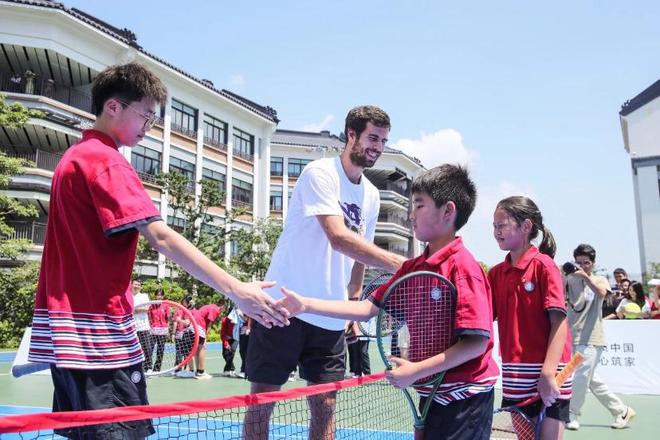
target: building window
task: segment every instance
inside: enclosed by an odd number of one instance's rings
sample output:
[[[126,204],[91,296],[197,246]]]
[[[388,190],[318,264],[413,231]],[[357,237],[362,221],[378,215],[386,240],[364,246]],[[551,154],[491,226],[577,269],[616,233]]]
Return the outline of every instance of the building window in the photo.
[[[172,99],[172,128],[190,137],[196,137],[197,121],[197,110],[175,99]]]
[[[287,169],[289,177],[299,177],[302,172],[305,166],[313,160],[306,159],[292,159],[288,159],[288,164]]]
[[[254,152],[254,136],[250,134],[239,129],[235,128],[233,138],[234,143],[233,148],[233,153],[238,156],[245,159],[249,160],[253,160]]]
[[[170,157],[169,172],[177,172],[186,176],[186,177],[190,182],[194,182],[195,170],[195,166],[193,163],[182,160],[175,157]]]
[[[227,139],[227,123],[206,114],[204,116],[204,141],[212,145],[226,147]]]
[[[232,178],[232,201],[235,205],[250,208],[252,207],[252,184],[235,178]]]
[[[210,181],[216,184],[220,191],[225,191],[226,187],[226,176],[220,172],[208,169],[209,168],[203,168],[203,173],[202,180]]]
[[[185,230],[186,224],[186,223],[185,219],[180,218],[168,215],[167,220],[167,224],[173,229],[180,233],[181,233]]]
[[[270,198],[270,209],[273,211],[282,211],[283,202],[283,198],[282,191],[271,191]]]
[[[139,175],[147,174],[145,175],[155,176],[161,172],[161,153],[157,151],[139,145],[132,148],[131,153],[131,164]]]
[[[283,174],[283,158],[281,157],[271,157],[270,164],[270,170],[271,176],[282,176]]]

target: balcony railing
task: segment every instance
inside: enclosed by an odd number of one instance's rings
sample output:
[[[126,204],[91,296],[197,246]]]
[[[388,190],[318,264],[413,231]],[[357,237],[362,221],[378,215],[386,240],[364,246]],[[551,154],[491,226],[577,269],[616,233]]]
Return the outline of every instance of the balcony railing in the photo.
[[[219,141],[219,140],[205,136],[204,137],[204,143],[219,149],[226,152],[228,150],[228,146],[224,143]]]
[[[244,152],[236,149],[233,149],[233,155],[241,158],[248,161],[252,162],[254,158],[254,155],[249,153]]]
[[[25,239],[36,245],[44,245],[46,233],[46,224],[37,222],[13,222],[9,221],[8,225],[14,228],[14,233],[8,238],[13,239]]]
[[[410,193],[405,186],[404,188],[402,185],[390,182],[387,182],[383,185],[378,185],[378,190],[392,191],[406,198],[409,198],[410,194]]]
[[[159,177],[155,175],[150,173],[138,171],[136,171],[138,175],[143,182],[148,183],[155,185],[159,185],[158,178]]]
[[[171,123],[171,130],[184,135],[193,139],[197,139],[197,134],[196,130],[192,130],[186,127],[180,126],[181,125],[175,123]]]
[[[238,208],[244,208],[251,212],[252,209],[252,202],[240,201],[242,200],[236,200],[232,199],[232,203],[233,207]]]
[[[409,220],[406,216],[386,213],[380,215],[379,213],[378,222],[391,223],[396,224],[405,228],[410,228],[410,224]]]
[[[52,80],[43,78],[33,78],[31,79],[21,76],[19,82],[17,77],[11,77],[5,74],[0,74],[0,90],[4,92],[44,96],[87,112],[92,114],[92,99],[91,95],[71,87],[57,83]]]
[[[43,169],[51,171],[54,171],[57,165],[62,158],[62,154],[54,153],[41,150],[36,150],[35,152],[29,153],[8,153],[7,156],[12,157],[25,159],[31,161],[34,165],[35,168]]]

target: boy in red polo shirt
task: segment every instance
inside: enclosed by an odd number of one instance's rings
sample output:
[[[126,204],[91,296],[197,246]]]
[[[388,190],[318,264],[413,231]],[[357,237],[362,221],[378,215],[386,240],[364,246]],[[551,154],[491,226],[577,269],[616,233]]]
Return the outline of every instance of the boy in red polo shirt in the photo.
[[[458,341],[446,351],[423,362],[414,363],[398,358],[391,358],[398,368],[386,372],[387,379],[397,388],[408,387],[417,380],[442,371],[447,372],[435,396],[427,417],[424,430],[426,438],[440,439],[451,438],[468,438],[472,440],[485,440],[490,438],[494,397],[493,388],[499,373],[493,357],[491,294],[486,275],[478,263],[456,235],[456,231],[465,225],[474,208],[476,200],[476,189],[466,170],[459,166],[445,164],[422,173],[412,184],[413,206],[410,216],[415,236],[428,244],[423,254],[405,262],[389,282],[374,292],[367,301],[331,301],[302,297],[287,289],[282,289],[286,296],[281,301],[292,314],[305,312],[352,320],[366,320],[378,313],[381,299],[389,286],[397,279],[408,273],[419,271],[432,271],[447,277],[457,288],[457,308],[454,326]],[[419,389],[422,407],[426,398]]]
[[[269,326],[286,324],[286,315],[262,289],[274,283],[242,283],[222,270],[186,240],[166,225],[130,164],[118,150],[120,146],[135,146],[154,125],[156,104],[165,105],[167,92],[161,80],[139,63],[111,66],[97,75],[92,86],[92,100],[97,119],[93,129],[83,131],[82,141],[67,150],[54,172],[50,197],[48,226],[35,302],[29,361],[50,364],[54,389],[53,411],[87,410],[148,403],[143,372],[143,355],[136,333],[130,284],[138,237],[141,233],[156,250],[176,262],[185,270],[218,291],[223,291],[247,313]],[[142,438],[154,432],[150,420],[131,423],[117,423],[78,430],[65,430],[60,434],[70,437],[102,438],[116,436],[124,438]]]

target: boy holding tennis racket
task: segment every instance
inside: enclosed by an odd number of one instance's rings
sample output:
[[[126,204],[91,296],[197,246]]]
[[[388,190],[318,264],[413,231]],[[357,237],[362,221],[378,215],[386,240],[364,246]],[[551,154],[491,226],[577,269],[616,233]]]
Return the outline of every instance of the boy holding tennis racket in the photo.
[[[267,326],[287,323],[286,315],[262,289],[273,283],[242,283],[217,266],[190,243],[165,224],[137,174],[119,150],[122,145],[132,147],[142,140],[156,121],[156,104],[165,105],[167,90],[159,78],[139,63],[111,66],[99,73],[92,84],[92,99],[96,120],[93,129],[83,131],[81,141],[66,151],[53,174],[47,231],[35,303],[29,361],[50,366],[54,388],[53,411],[89,410],[120,406],[148,404],[143,369],[144,356],[137,338],[130,287],[131,277],[139,234],[143,235],[155,249],[177,263],[185,270],[218,291],[223,291],[245,311]],[[125,434],[124,438],[141,438],[154,433],[150,420],[123,424],[116,423],[86,429],[90,439]],[[61,433],[68,437],[81,434],[68,431]]]
[[[493,311],[498,323],[502,362],[503,407],[508,407],[524,401],[538,393],[541,399],[529,405],[524,406],[519,410],[532,420],[543,418],[542,411],[547,415],[539,427],[542,439],[559,439],[563,437],[564,423],[569,421],[569,403],[571,395],[571,379],[567,380],[560,388],[555,381],[556,374],[564,368],[571,358],[571,342],[566,313],[563,284],[561,274],[553,259],[556,247],[553,235],[543,223],[543,218],[537,206],[531,199],[521,196],[513,196],[500,201],[495,210],[493,223],[494,235],[500,249],[509,251],[504,261],[490,269],[488,276],[493,293]],[[540,233],[543,238],[538,248],[531,243]]]
[[[352,320],[365,320],[378,314],[384,296],[391,286],[406,275],[422,271],[433,272],[444,276],[455,286],[457,294],[456,311],[453,320],[453,335],[455,342],[445,351],[419,362],[411,362],[401,358],[392,357],[389,361],[397,367],[386,372],[387,379],[397,388],[405,388],[424,378],[446,372],[442,382],[433,396],[429,396],[428,388],[417,388],[421,398],[420,409],[429,397],[433,399],[424,422],[424,435],[428,438],[439,439],[450,438],[489,439],[494,397],[493,388],[499,372],[492,356],[492,317],[490,287],[483,269],[455,234],[465,224],[473,211],[476,201],[476,188],[464,167],[446,164],[421,173],[412,184],[413,206],[410,216],[415,236],[428,244],[423,254],[405,262],[389,282],[377,289],[368,300],[356,302],[323,300],[300,296],[286,288],[282,289],[286,296],[281,302],[293,314],[305,312]],[[416,339],[411,337],[409,351],[415,351]],[[407,319],[415,319],[413,312]]]

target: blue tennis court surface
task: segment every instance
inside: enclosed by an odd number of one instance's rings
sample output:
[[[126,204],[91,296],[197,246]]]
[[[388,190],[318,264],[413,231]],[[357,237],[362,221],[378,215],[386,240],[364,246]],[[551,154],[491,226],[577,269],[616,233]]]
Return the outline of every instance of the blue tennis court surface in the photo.
[[[205,417],[176,416],[159,419],[155,421],[157,433],[149,438],[154,439],[176,438],[178,437],[204,440],[208,439],[241,438],[242,423],[238,422]],[[367,438],[377,440],[413,439],[413,435],[409,433],[366,430],[351,428],[338,428],[335,439],[354,439]],[[295,425],[271,425],[270,439],[308,439],[308,434],[307,426]],[[0,406],[0,417],[9,415],[30,414],[50,411],[50,408],[38,407]],[[0,438],[9,440],[36,438],[37,432],[21,434],[3,434]],[[52,431],[42,431],[38,433],[40,438],[65,439],[53,434]]]

